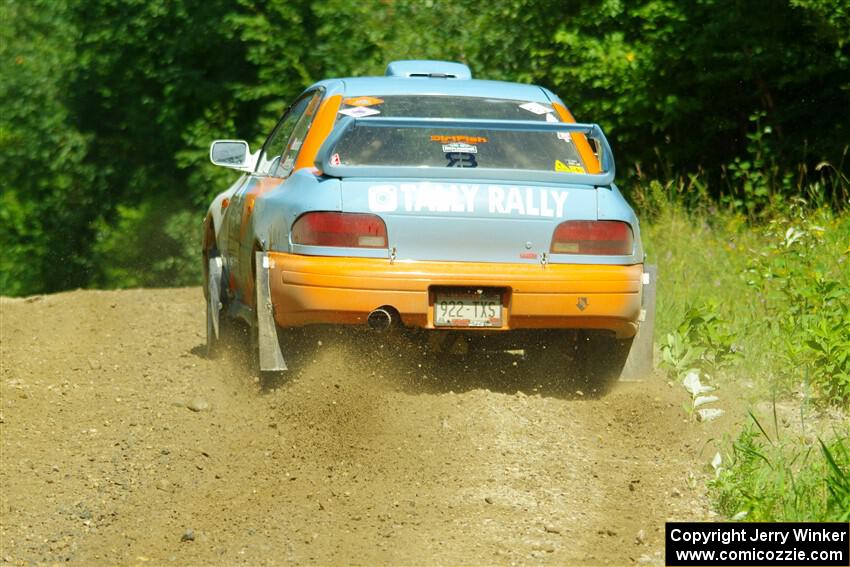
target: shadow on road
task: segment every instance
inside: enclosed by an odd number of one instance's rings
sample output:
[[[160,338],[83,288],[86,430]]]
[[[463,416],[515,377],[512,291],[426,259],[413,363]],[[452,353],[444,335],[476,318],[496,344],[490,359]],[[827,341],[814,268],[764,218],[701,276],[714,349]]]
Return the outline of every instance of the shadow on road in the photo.
[[[482,390],[513,395],[519,393],[564,399],[592,399],[604,396],[616,382],[616,377],[599,375],[580,355],[575,345],[576,337],[568,333],[533,332],[492,335],[457,333],[394,332],[382,334],[355,329],[317,327],[313,328],[283,330],[278,334],[289,371],[261,377],[260,384],[262,392],[285,387],[288,381],[308,369],[316,370],[321,349],[335,349],[345,362],[332,370],[362,381],[369,381],[410,394],[438,394]],[[243,330],[234,334],[224,356],[244,368],[248,378],[258,375],[247,332]],[[192,347],[189,354],[206,358],[206,345]],[[605,352],[594,355],[604,357]]]
[[[450,391],[460,393],[480,389],[498,393],[536,395],[566,399],[597,398],[606,394],[617,380],[599,375],[580,359],[568,334],[536,333],[513,333],[509,336],[493,336],[447,333],[438,341],[433,340],[433,334],[421,333],[382,335],[361,333],[344,339],[352,357],[359,362],[359,371],[378,368],[390,386],[411,394],[442,394]]]

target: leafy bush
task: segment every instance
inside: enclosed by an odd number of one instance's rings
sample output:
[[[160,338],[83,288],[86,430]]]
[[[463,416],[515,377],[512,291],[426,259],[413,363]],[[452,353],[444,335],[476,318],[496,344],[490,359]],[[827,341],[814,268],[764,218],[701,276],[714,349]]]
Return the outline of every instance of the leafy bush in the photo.
[[[708,376],[714,376],[718,370],[730,366],[737,354],[733,344],[733,336],[717,311],[717,304],[709,301],[691,304],[686,308],[682,321],[674,331],[667,333],[661,342],[662,365],[668,368],[674,377],[680,377],[694,370],[701,370]]]
[[[752,262],[747,271],[747,284],[765,300],[764,324],[772,330],[772,348],[779,352],[791,371],[786,373],[814,387],[815,393],[826,401],[838,404],[850,402],[850,300],[847,290],[850,285],[850,270],[847,265],[850,258],[850,246],[842,250],[841,234],[848,234],[850,222],[847,217],[837,219],[827,211],[809,211],[802,199],[796,199],[786,216],[772,220],[762,231],[767,241],[763,249],[752,257]]]

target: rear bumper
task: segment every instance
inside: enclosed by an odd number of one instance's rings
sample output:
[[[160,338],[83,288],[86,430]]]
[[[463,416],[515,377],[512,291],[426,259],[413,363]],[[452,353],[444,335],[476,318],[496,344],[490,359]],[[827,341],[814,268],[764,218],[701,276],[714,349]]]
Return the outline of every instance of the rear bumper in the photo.
[[[486,287],[503,289],[503,326],[497,330],[554,328],[605,329],[615,332],[619,338],[633,337],[637,329],[641,306],[643,265],[618,266],[562,264],[532,264],[398,261],[391,263],[386,259],[310,256],[270,252],[270,284],[276,322],[283,327],[317,324],[344,324],[365,325],[368,314],[376,308],[389,305],[397,309],[405,326],[434,329],[433,313],[434,288],[454,287],[471,288]]]

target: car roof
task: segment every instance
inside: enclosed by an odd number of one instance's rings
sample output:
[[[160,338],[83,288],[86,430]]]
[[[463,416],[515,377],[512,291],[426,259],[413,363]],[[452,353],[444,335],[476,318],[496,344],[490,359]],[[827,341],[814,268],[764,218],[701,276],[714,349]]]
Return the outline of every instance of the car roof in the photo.
[[[430,60],[402,60],[389,62],[384,76],[353,77],[330,79],[317,83],[308,89],[325,88],[329,95],[342,95],[348,97],[409,95],[471,97],[525,101],[550,104],[555,103],[563,104],[559,97],[547,89],[535,85],[510,82],[473,79],[471,71],[466,64],[454,62]]]
[[[529,101],[545,103],[551,102],[544,90],[537,86],[510,82],[470,79],[421,78],[379,77],[342,78],[344,96],[416,95],[467,96]]]

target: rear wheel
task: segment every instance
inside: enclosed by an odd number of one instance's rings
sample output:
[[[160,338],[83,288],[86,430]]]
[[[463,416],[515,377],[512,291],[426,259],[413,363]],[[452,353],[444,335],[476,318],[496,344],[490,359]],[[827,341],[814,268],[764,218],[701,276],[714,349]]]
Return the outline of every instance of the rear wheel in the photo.
[[[635,337],[627,339],[616,339],[612,334],[598,331],[580,331],[577,336],[576,351],[577,360],[585,376],[606,383],[617,380],[630,381],[638,381],[651,376],[653,372],[653,352],[657,273],[657,265],[645,265],[645,270],[643,284],[641,321]]]
[[[575,365],[582,379],[590,383],[605,387],[617,381],[621,376],[633,344],[633,339],[617,339],[610,333],[594,331],[578,331],[574,347],[574,355]]]

